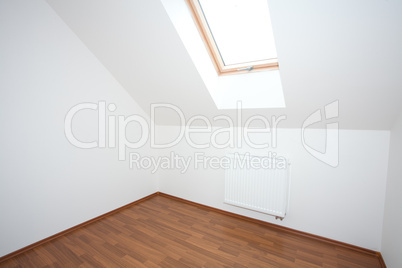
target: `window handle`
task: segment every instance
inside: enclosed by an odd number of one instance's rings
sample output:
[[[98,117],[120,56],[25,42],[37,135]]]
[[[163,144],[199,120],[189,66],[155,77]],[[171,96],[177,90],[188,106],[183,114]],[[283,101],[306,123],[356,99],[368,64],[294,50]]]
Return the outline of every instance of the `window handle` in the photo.
[[[254,69],[253,66],[250,66],[245,68],[239,69],[236,70],[238,71],[250,71]]]

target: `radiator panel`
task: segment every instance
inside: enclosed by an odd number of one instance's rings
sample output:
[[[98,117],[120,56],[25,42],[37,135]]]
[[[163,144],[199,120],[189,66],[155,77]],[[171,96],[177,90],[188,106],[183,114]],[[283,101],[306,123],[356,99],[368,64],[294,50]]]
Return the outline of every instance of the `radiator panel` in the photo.
[[[289,167],[288,163],[284,168],[259,168],[243,167],[234,164],[235,160],[233,156],[231,156],[232,161],[230,167],[225,172],[225,203],[257,211],[279,217],[284,218],[286,214],[288,203],[289,181]]]

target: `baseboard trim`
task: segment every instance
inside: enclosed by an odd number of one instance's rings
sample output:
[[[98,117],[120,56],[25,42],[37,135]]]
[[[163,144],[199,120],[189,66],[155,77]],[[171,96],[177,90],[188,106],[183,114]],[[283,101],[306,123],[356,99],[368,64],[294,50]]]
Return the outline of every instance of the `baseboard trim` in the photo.
[[[0,263],[1,263],[20,254],[32,249],[66,234],[76,230],[87,225],[97,221],[111,215],[141,202],[156,196],[160,193],[158,192],[154,192],[156,193],[151,194],[140,199],[123,206],[106,213],[94,218],[82,223],[65,230],[55,234],[51,236],[34,243],[15,251],[1,257],[0,258]]]
[[[346,243],[335,240],[312,234],[300,231],[286,227],[277,225],[267,222],[248,217],[205,205],[171,195],[160,192],[156,192],[133,202],[101,215],[51,236],[29,245],[16,251],[10,253],[4,256],[0,257],[0,263],[1,263],[20,254],[46,243],[66,234],[111,215],[132,206],[158,195],[206,209],[237,218],[258,224],[287,233],[292,234],[327,243],[347,249],[356,251],[377,257],[381,268],[386,268],[386,265],[380,252],[378,252]]]
[[[182,202],[187,203],[199,207],[237,218],[241,219],[258,224],[263,225],[272,229],[279,230],[286,233],[300,236],[314,240],[324,242],[332,245],[350,250],[356,251],[373,256],[377,257],[380,264],[382,268],[387,268],[380,252],[375,251],[350,244],[335,240],[312,234],[305,232],[300,231],[286,227],[263,221],[252,218],[212,207],[191,201],[171,195],[159,192],[158,191],[158,195],[162,196]]]
[[[381,253],[379,252],[377,252],[377,256],[379,260],[381,268],[385,268],[387,267]]]

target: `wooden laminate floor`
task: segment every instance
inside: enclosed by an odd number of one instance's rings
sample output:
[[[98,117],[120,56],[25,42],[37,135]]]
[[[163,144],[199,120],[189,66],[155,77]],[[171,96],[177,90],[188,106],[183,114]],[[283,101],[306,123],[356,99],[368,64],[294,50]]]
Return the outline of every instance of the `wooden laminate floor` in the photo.
[[[377,257],[330,244],[269,228],[259,224],[222,214],[218,212],[189,204],[163,196],[156,196],[105,218],[76,230],[19,255],[0,264],[0,267],[349,267],[381,267]]]

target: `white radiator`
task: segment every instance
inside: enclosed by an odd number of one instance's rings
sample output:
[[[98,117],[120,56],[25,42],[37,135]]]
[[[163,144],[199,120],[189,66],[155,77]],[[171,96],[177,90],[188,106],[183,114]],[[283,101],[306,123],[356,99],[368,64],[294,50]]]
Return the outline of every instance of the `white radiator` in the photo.
[[[230,160],[230,167],[225,172],[225,203],[272,215],[282,220],[286,215],[288,204],[289,183],[290,179],[289,164],[287,161],[279,165],[275,159],[258,156],[232,154],[228,156]],[[258,158],[262,159],[259,161],[271,161],[270,165],[266,163],[258,165]],[[254,161],[254,165],[250,162]]]

